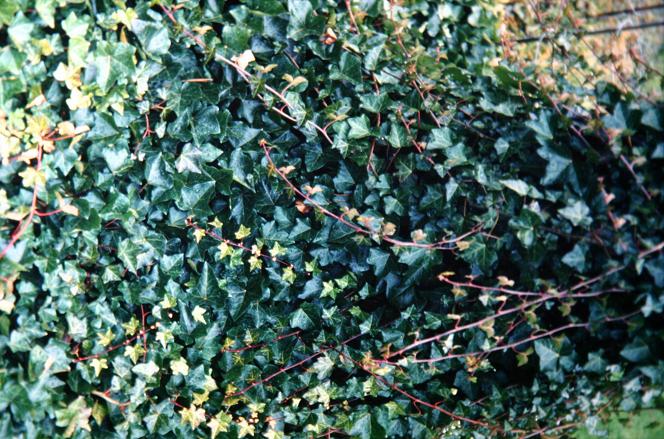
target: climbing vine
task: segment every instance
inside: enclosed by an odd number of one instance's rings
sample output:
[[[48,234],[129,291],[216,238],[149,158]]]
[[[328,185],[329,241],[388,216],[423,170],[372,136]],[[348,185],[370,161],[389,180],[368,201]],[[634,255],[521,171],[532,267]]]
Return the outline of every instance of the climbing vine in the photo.
[[[664,233],[661,170],[664,152],[660,70],[634,48],[630,54],[636,67],[615,78],[567,42],[584,38],[583,24],[568,7],[544,14],[537,4],[522,36],[528,5],[476,1],[280,0],[203,1],[9,0],[0,5],[0,395],[0,431],[3,437],[355,437],[528,437],[559,435],[583,426],[596,435],[604,413],[661,406],[663,379]],[[539,21],[543,32],[533,50],[530,38]],[[660,95],[644,96],[643,87]]]

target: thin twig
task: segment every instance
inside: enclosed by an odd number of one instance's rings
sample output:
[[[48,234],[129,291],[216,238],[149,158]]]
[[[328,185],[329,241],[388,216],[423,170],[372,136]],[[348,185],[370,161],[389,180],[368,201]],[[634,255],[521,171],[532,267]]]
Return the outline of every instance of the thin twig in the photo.
[[[576,35],[590,36],[603,34],[607,34],[619,32],[624,32],[638,30],[647,28],[664,26],[664,21],[658,21],[656,22],[644,23],[636,25],[628,25],[621,27],[617,27],[605,28],[587,31],[583,30],[577,30],[571,31],[571,34]],[[549,35],[529,36],[515,40],[516,43],[528,43],[553,40],[559,36],[558,34],[554,35]]]
[[[652,197],[648,190],[641,183],[637,175],[634,170],[633,165],[632,163],[628,162],[625,156],[621,154],[620,159],[625,166],[626,166],[628,170],[639,186],[641,190],[648,200],[652,200]]]

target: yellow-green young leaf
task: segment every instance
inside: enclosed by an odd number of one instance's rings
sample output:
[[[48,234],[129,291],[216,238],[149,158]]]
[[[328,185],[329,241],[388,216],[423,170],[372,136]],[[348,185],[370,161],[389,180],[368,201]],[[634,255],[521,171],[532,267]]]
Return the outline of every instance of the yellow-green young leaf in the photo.
[[[205,320],[204,315],[207,311],[205,309],[197,305],[192,312],[192,316],[195,321],[204,324],[208,323]]]
[[[152,378],[161,370],[152,360],[146,363],[142,363],[138,364],[132,368],[132,371],[144,379]]]
[[[296,279],[296,275],[294,271],[291,267],[287,267],[283,269],[282,278],[286,283],[292,284]]]
[[[211,375],[206,375],[205,380],[203,387],[206,391],[211,392],[218,389],[217,383]]]
[[[240,225],[239,229],[235,233],[234,235],[237,240],[242,240],[247,237],[251,234],[251,229],[243,225]]]
[[[416,231],[411,232],[411,237],[413,241],[418,242],[423,241],[426,239],[427,235],[423,230],[419,229],[415,230]]]
[[[76,88],[71,90],[70,97],[65,100],[70,110],[74,111],[80,109],[85,109],[90,107],[92,103],[92,95],[82,93],[80,89]]]
[[[220,433],[228,432],[232,421],[232,417],[226,413],[220,412],[207,423],[208,428],[210,429],[211,439],[214,439]]]
[[[10,314],[14,308],[15,304],[15,299],[13,295],[12,295],[8,297],[4,297],[0,298],[0,311],[1,311],[7,314]]]
[[[168,309],[174,307],[177,303],[177,299],[169,295],[166,295],[163,300],[159,303],[162,309]]]
[[[138,360],[142,357],[145,352],[144,348],[142,344],[138,344],[131,346],[126,346],[125,349],[124,356],[131,358],[132,363],[136,364]]]
[[[207,223],[215,228],[220,229],[223,227],[223,222],[221,222],[216,216],[212,222]]]
[[[264,403],[251,403],[247,405],[249,409],[252,417],[257,417],[258,415],[259,414],[264,412],[266,404]]]
[[[261,258],[256,256],[257,255],[252,255],[249,259],[248,261],[250,266],[250,270],[255,271],[259,271],[262,267],[263,262]]]
[[[170,367],[174,375],[175,374],[180,374],[184,376],[188,375],[189,371],[189,367],[185,359],[181,357],[179,359],[171,361],[170,363]]]
[[[303,398],[311,403],[321,403],[325,408],[329,406],[331,400],[331,396],[329,390],[329,382],[325,382],[328,384],[320,384],[314,387],[310,390],[303,394]]]
[[[467,250],[470,246],[471,245],[470,242],[466,241],[459,241],[455,244],[457,244],[458,249],[462,251]]]
[[[198,243],[200,242],[202,238],[206,236],[206,231],[203,229],[202,229],[199,228],[194,230],[193,234],[196,241]]]
[[[100,344],[105,347],[111,344],[115,337],[115,336],[111,328],[109,328],[106,332],[102,333],[98,333],[97,336]]]
[[[56,0],[36,0],[35,4],[35,8],[39,15],[50,28],[55,28],[55,21],[54,16],[57,4]]]
[[[493,337],[495,334],[494,325],[496,320],[492,319],[488,320],[480,325],[480,328],[484,331],[485,331],[488,337]]]
[[[232,247],[228,244],[226,242],[222,241],[219,245],[218,247],[219,251],[219,259],[223,259],[227,256],[232,256],[233,252],[233,251]]]
[[[515,282],[512,280],[511,280],[505,276],[498,276],[498,279],[497,277],[500,286],[506,286],[510,287],[514,286]]]
[[[6,190],[4,189],[0,189],[0,216],[3,216],[6,212],[10,210],[11,206],[8,199]],[[2,148],[1,145],[0,148]]]
[[[323,282],[323,288],[321,294],[321,298],[324,297],[330,297],[334,299],[335,299],[339,291],[339,289],[334,286],[334,282],[332,281],[327,281]]]
[[[64,82],[69,90],[79,87],[81,83],[80,77],[78,69],[67,65],[62,63],[60,63],[57,68],[53,74],[54,79],[61,82]]]
[[[255,425],[251,424],[243,417],[239,417],[237,422],[238,432],[238,438],[242,438],[248,436],[254,436],[255,432]]]
[[[532,348],[528,348],[526,351],[517,353],[517,366],[522,366],[528,363],[529,355],[532,354],[533,350]]]
[[[136,11],[132,8],[125,8],[123,9],[119,9],[112,13],[111,19],[117,23],[120,23],[127,27],[130,30],[132,30],[132,23],[138,16]]]
[[[103,369],[107,369],[108,367],[108,363],[106,358],[100,358],[102,359],[95,358],[90,361],[90,365],[93,369],[95,373],[95,376],[98,377]]]
[[[203,405],[209,398],[209,392],[205,391],[203,392],[197,393],[193,393],[192,403],[195,405]]]
[[[165,350],[169,342],[173,341],[173,336],[172,331],[166,329],[162,329],[156,333],[155,339],[161,344],[161,345]]]
[[[64,427],[63,437],[68,438],[73,436],[80,429],[88,431],[91,431],[91,427],[89,423],[89,419],[92,413],[92,409],[87,407],[84,396],[80,396],[72,402],[66,407],[55,411],[56,419],[56,425],[59,427]]]
[[[321,271],[316,260],[314,259],[315,260],[305,262],[305,269],[308,273],[317,274]]]
[[[268,431],[263,434],[266,439],[282,439],[285,437],[283,431],[279,431],[274,429],[269,429]]]
[[[35,185],[44,186],[46,182],[46,176],[44,172],[33,167],[28,167],[23,171],[18,174],[22,179],[22,185],[25,187],[34,187]]]
[[[140,323],[138,319],[137,320],[135,316],[132,316],[129,322],[121,324],[124,329],[126,333],[126,335],[131,336],[135,334],[139,327]]]
[[[285,248],[284,248],[277,242],[275,242],[273,246],[270,250],[270,255],[273,257],[277,257],[281,256],[285,254]]]
[[[181,418],[181,422],[184,424],[188,424],[194,431],[202,423],[206,421],[205,414],[206,416],[205,410],[196,406],[192,404],[189,408],[183,408],[180,412]]]
[[[64,201],[63,197],[58,193],[56,193],[56,198],[58,202],[59,207],[62,212],[70,215],[77,216],[79,215],[79,211],[77,207]]]
[[[107,411],[105,405],[103,405],[97,402],[96,401],[92,408],[92,412],[91,414],[92,418],[96,421],[97,424],[101,425],[107,413]]]

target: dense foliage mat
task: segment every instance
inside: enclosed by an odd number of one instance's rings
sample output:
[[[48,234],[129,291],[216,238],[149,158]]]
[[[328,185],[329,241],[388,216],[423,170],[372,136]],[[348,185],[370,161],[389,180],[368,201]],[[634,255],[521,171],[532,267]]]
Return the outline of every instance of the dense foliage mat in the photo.
[[[601,433],[601,412],[658,406],[663,382],[664,232],[662,180],[664,115],[661,103],[639,98],[608,82],[581,87],[562,78],[542,78],[536,68],[511,59],[499,8],[483,2],[271,0],[209,1],[5,0],[0,3],[0,240],[0,437],[362,437],[487,437],[562,433],[582,422],[591,433]]]

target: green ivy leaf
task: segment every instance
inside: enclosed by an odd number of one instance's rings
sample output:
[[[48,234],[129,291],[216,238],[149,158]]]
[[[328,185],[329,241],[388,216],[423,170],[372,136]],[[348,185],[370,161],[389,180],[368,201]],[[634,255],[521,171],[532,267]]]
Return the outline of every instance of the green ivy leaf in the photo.
[[[549,340],[537,340],[533,343],[535,344],[535,349],[540,359],[540,369],[543,371],[550,371],[555,370],[558,362],[559,354],[553,349]]]
[[[385,431],[382,427],[372,415],[371,413],[363,413],[356,417],[348,433],[351,435],[356,435],[363,439],[373,439],[385,437]]]
[[[592,221],[589,215],[590,214],[590,210],[586,204],[582,200],[578,200],[571,204],[566,207],[559,210],[560,215],[567,219],[575,226],[583,225],[584,226],[588,226]]]
[[[171,43],[169,38],[168,29],[162,24],[136,19],[131,22],[131,29],[140,42],[145,52],[152,55],[162,55],[168,53]]]
[[[361,139],[372,135],[371,131],[369,119],[364,115],[360,116],[361,117],[352,118],[347,121],[350,127],[348,134],[348,139]]]

